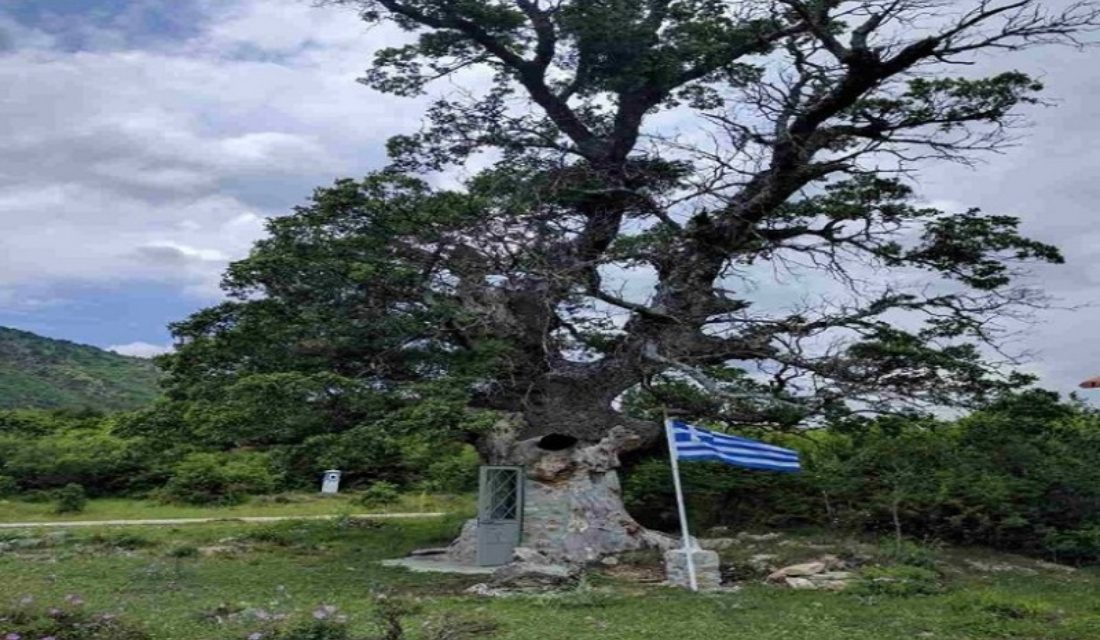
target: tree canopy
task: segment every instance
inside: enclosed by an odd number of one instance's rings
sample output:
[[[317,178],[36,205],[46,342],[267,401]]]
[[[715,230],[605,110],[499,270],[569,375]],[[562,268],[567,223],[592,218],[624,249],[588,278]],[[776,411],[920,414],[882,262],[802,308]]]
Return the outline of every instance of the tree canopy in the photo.
[[[432,91],[432,82],[452,76],[455,86],[433,101],[420,132],[390,138],[391,166],[361,181],[341,180],[286,217],[270,220],[269,233],[224,279],[232,299],[174,326],[183,347],[166,361],[174,397],[222,399],[250,376],[292,373],[314,381],[298,398],[338,418],[444,397],[461,407],[522,414],[524,437],[564,434],[593,443],[619,425],[652,442],[654,423],[620,413],[619,398],[633,388],[717,421],[791,427],[821,415],[975,402],[1025,381],[997,367],[998,319],[1036,304],[1036,293],[1018,284],[1023,262],[1062,262],[1057,248],[1019,234],[1017,218],[975,210],[945,211],[921,203],[911,180],[928,161],[968,163],[1011,142],[1023,107],[1040,104],[1041,82],[1021,70],[976,77],[968,65],[979,56],[1049,44],[1073,44],[1100,22],[1100,10],[1085,1],[1054,9],[1037,0],[750,0],[738,3],[715,0],[351,0],[368,23],[391,23],[410,34],[406,44],[380,50],[361,81],[376,90],[407,96]],[[757,282],[768,270],[816,273],[836,284],[825,298],[781,305],[767,303],[776,281]],[[432,175],[466,167],[461,188],[434,188]],[[381,403],[348,410],[353,398]]]

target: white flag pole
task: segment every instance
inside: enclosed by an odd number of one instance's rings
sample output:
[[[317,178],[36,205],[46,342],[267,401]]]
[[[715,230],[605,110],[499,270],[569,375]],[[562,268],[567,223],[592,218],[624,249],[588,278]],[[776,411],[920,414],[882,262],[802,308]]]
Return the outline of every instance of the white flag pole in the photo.
[[[685,506],[678,466],[678,454],[671,420],[665,415],[665,428],[672,469],[683,541],[683,545],[688,571],[690,588],[693,592],[698,590],[693,554],[694,549],[691,545]]]

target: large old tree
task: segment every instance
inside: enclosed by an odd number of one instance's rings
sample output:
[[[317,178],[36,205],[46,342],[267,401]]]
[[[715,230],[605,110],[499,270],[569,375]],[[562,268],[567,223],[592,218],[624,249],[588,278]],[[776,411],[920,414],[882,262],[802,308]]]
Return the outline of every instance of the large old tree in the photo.
[[[368,23],[392,23],[410,34],[407,45],[380,50],[362,82],[377,90],[404,95],[438,92],[421,131],[390,139],[392,167],[361,182],[341,181],[290,216],[270,221],[270,237],[228,272],[226,287],[236,300],[198,314],[175,328],[185,344],[170,361],[176,397],[214,396],[247,375],[277,371],[329,371],[342,382],[322,385],[306,399],[330,406],[355,389],[408,403],[443,395],[498,418],[467,423],[487,459],[528,465],[537,511],[527,524],[530,544],[578,559],[642,545],[646,537],[622,509],[614,473],[619,454],[659,443],[659,424],[620,412],[623,394],[632,391],[725,424],[794,427],[834,413],[970,403],[1020,381],[1000,374],[997,319],[1036,303],[1031,292],[1015,284],[1020,262],[1062,260],[1054,247],[1018,235],[1016,219],[977,211],[940,211],[916,201],[910,178],[930,161],[966,163],[1011,141],[1018,108],[1038,103],[1039,82],[1019,70],[976,76],[971,63],[1037,45],[1075,43],[1100,17],[1092,4],[1015,0],[368,0],[355,3]],[[416,177],[443,171],[467,176],[461,189],[435,190]],[[777,295],[787,274],[814,273],[811,290]]]

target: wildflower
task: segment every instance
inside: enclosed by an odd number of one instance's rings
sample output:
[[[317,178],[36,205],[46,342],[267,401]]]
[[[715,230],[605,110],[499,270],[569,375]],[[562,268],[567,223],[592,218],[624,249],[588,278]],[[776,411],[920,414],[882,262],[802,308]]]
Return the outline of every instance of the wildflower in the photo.
[[[69,594],[65,596],[65,601],[70,604],[75,606],[79,606],[84,604],[84,600],[81,596],[74,594]]]
[[[4,640],[21,640],[22,636],[20,634],[16,633],[9,633],[5,636]]]
[[[329,605],[322,605],[312,612],[313,617],[318,620],[324,620],[330,618],[337,610],[335,606]]]
[[[264,633],[257,631],[252,633],[247,636],[247,640],[262,640]]]
[[[28,605],[33,604],[34,600],[33,596],[27,595],[20,599],[19,604],[23,606],[27,606]]]

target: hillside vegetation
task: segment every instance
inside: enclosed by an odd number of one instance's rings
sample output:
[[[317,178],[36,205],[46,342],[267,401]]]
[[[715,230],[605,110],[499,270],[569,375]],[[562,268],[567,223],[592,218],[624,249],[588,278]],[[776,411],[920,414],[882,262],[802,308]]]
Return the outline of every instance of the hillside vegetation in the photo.
[[[8,409],[27,408],[58,408],[116,410],[133,409],[147,404],[158,396],[158,369],[148,360],[123,356],[89,346],[42,337],[29,332],[0,327],[0,408]]]

